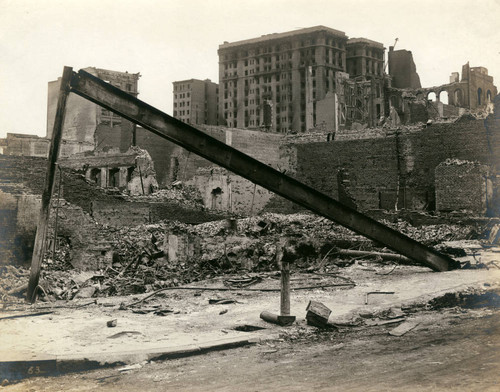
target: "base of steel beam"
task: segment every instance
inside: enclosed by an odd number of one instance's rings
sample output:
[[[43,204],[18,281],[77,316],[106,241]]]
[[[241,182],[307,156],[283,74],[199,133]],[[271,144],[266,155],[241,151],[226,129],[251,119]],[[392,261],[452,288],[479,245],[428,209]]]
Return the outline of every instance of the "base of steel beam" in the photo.
[[[278,315],[265,311],[264,311],[260,314],[260,318],[268,322],[269,322],[280,325],[281,326],[289,326],[293,324],[295,322],[296,318],[295,316],[286,315]]]

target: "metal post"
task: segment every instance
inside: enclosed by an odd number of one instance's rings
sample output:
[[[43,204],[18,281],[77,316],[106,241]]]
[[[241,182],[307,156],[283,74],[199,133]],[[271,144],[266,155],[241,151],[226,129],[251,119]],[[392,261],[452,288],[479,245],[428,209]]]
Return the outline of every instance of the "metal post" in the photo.
[[[282,260],[281,277],[281,291],[280,314],[282,316],[290,316],[290,275],[289,262]]]
[[[44,189],[42,196],[42,201],[35,239],[26,301],[33,303],[37,299],[35,295],[39,280],[42,260],[47,231],[50,212],[50,204],[54,186],[55,174],[55,170],[63,129],[67,98],[70,91],[70,83],[73,72],[71,67],[64,67],[63,75],[61,81],[54,125],[48,160],[48,165]]]

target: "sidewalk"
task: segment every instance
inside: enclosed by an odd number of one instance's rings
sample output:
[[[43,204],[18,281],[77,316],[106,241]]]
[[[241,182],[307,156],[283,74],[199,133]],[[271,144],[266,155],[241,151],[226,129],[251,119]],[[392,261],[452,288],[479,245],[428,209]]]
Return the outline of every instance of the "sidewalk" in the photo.
[[[500,286],[500,270],[461,270],[437,273],[423,267],[398,266],[392,273],[386,275],[393,267],[377,267],[376,270],[359,266],[341,269],[341,275],[352,279],[357,285],[352,288],[331,288],[291,291],[291,314],[298,317],[294,327],[282,327],[264,322],[258,317],[263,310],[279,313],[280,292],[173,290],[164,292],[134,308],[147,314],[134,313],[131,309],[120,310],[120,303],[128,304],[146,295],[125,297],[97,298],[98,303],[78,308],[56,308],[62,305],[72,306],[93,301],[54,303],[51,310],[46,303],[37,304],[38,310],[2,312],[0,318],[21,314],[54,311],[50,314],[0,320],[0,378],[10,380],[39,375],[49,375],[121,364],[135,364],[143,361],[175,358],[246,345],[277,338],[283,330],[305,325],[305,310],[309,300],[320,301],[332,310],[330,322],[348,322],[361,314],[418,303],[425,303],[446,293],[462,291],[469,288],[490,290]],[[302,284],[308,279],[314,279],[309,275],[292,275],[292,288]],[[209,304],[209,298],[226,299],[235,303]],[[395,292],[391,294],[370,295],[366,304],[366,293],[375,291]],[[219,282],[204,283],[209,288],[225,287]],[[264,328],[251,332],[243,332],[248,326]],[[116,320],[116,327],[107,327],[107,321]],[[277,284],[273,281],[261,284]],[[155,315],[152,310],[165,316]]]

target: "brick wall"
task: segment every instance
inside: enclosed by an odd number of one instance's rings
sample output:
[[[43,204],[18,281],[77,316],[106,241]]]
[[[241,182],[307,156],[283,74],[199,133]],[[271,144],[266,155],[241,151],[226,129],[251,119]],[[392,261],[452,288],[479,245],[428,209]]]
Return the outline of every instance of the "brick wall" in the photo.
[[[349,178],[348,190],[358,206],[363,209],[374,209],[383,206],[395,205],[397,193],[399,196],[399,207],[419,209],[428,208],[433,209],[435,205],[434,188],[435,181],[434,170],[442,162],[449,158],[454,159],[477,161],[495,168],[500,164],[500,121],[492,118],[486,120],[465,120],[452,123],[441,123],[419,130],[402,130],[385,138],[338,141],[327,143],[307,143],[288,147],[296,150],[296,177],[311,186],[335,198],[338,198],[337,172],[342,168],[347,170]]]
[[[491,191],[491,181],[488,181],[488,169],[486,165],[481,165],[475,162],[452,160],[448,160],[436,166],[435,173],[436,203],[436,209],[444,212],[465,210],[483,214],[487,211],[487,201],[488,187]]]

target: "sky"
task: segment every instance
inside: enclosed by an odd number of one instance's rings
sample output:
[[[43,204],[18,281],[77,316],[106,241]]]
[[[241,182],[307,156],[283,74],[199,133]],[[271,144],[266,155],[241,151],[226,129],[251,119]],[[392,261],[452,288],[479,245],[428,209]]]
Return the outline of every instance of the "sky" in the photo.
[[[225,41],[231,42],[318,25],[344,31],[349,38],[362,37],[383,43],[387,49],[398,39],[396,49],[411,50],[423,87],[448,83],[451,72],[461,72],[462,65],[469,61],[471,66],[484,66],[495,79],[495,85],[500,85],[500,0],[360,0],[96,0],[0,0],[0,138],[8,132],[46,136],[47,83],[61,76],[64,66],[71,66],[75,71],[88,66],[140,74],[139,87],[140,99],[168,113],[172,113],[172,82],[192,78],[218,80],[218,46]]]

